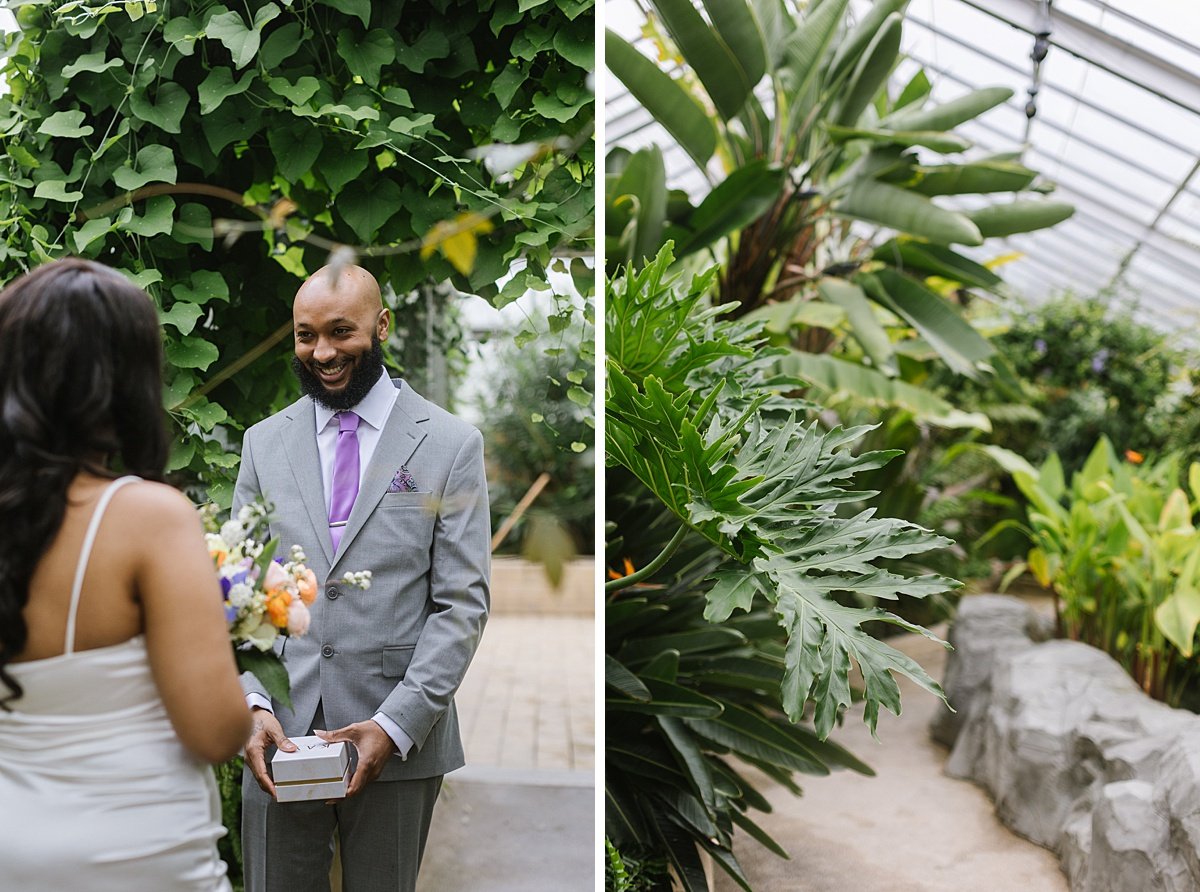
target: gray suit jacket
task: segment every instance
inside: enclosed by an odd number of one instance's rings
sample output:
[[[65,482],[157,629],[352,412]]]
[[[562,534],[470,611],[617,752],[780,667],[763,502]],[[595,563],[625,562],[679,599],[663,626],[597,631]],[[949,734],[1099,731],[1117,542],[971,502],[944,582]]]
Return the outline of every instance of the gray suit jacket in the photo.
[[[438,776],[465,764],[453,699],[479,642],[489,607],[490,525],[481,433],[476,429],[426,400],[397,378],[396,402],[365,473],[338,552],[332,552],[315,432],[314,404],[307,396],[246,431],[233,511],[261,493],[275,506],[270,535],[279,538],[281,555],[294,543],[302,546],[320,585],[308,634],[287,639],[283,651],[291,683],[292,709],[272,704],[288,737],[307,734],[320,701],[327,729],[334,729],[384,713],[415,741],[406,761],[394,756],[379,777],[380,781]],[[338,582],[346,571],[371,570],[372,586],[365,591]],[[387,492],[394,476],[403,465],[412,476],[417,492]],[[245,675],[242,687],[266,695],[252,675]]]

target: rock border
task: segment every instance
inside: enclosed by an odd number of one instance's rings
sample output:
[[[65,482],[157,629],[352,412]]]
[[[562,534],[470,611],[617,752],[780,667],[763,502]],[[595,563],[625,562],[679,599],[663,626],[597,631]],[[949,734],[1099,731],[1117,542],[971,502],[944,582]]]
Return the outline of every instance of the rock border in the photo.
[[[1056,852],[1074,892],[1195,892],[1200,889],[1200,716],[1149,699],[1111,656],[1074,641],[1050,640],[1051,624],[1016,597],[976,594],[963,598],[948,637],[956,649],[949,656],[944,687],[955,713],[943,708],[930,724],[933,738],[951,747],[946,773],[981,784],[993,796],[998,817],[1016,833]]]

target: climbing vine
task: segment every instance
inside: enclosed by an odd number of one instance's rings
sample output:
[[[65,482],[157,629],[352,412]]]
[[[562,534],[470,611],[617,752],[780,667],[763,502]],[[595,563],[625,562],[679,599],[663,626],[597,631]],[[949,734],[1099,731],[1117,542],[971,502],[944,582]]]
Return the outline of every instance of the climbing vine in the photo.
[[[551,269],[570,274],[586,295],[591,293],[594,201],[592,0],[428,0],[373,4],[366,0],[250,0],[230,6],[199,0],[96,3],[10,0],[21,30],[5,35],[1,70],[9,92],[0,96],[0,285],[45,260],[74,253],[120,268],[153,297],[163,322],[167,364],[164,401],[179,429],[169,467],[181,480],[205,485],[219,502],[229,498],[241,429],[295,397],[289,365],[290,301],[302,278],[328,262],[360,262],[378,275],[405,326],[406,295],[445,283],[503,306],[531,288],[546,289]],[[586,325],[591,314],[562,299],[555,326]],[[590,344],[578,362],[592,365]]]

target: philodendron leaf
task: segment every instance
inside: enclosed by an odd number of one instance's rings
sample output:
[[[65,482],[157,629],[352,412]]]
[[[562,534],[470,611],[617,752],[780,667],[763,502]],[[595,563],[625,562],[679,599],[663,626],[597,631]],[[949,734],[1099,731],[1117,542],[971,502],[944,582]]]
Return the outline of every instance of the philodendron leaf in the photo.
[[[793,722],[801,719],[805,702],[811,695],[816,705],[814,723],[818,736],[824,739],[831,731],[841,710],[850,704],[849,672],[852,658],[859,668],[865,685],[864,719],[874,734],[881,705],[898,716],[900,712],[900,692],[892,673],[904,674],[927,691],[945,699],[944,690],[913,659],[862,630],[862,622],[876,620],[899,626],[950,647],[934,635],[879,608],[846,607],[815,592],[785,587],[779,591],[777,605],[781,624],[789,632],[784,685],[784,704]]]

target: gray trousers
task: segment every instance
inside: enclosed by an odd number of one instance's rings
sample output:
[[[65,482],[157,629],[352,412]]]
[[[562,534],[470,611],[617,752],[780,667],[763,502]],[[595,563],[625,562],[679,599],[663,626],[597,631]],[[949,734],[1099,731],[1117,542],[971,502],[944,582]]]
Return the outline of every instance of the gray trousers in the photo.
[[[333,835],[336,830],[341,851],[343,892],[415,892],[416,880],[443,776],[401,781],[375,781],[354,797],[327,806],[324,801],[279,803],[262,791],[248,768],[243,773],[242,841],[246,892],[330,892],[329,875],[333,853]],[[313,726],[322,727],[324,721],[319,708]]]
[[[246,892],[328,892],[334,832],[339,834],[344,892],[415,892],[416,880],[442,777],[405,781],[374,782],[355,797],[327,806],[323,801],[278,803],[260,789],[248,770],[243,776],[243,806],[242,837]]]

